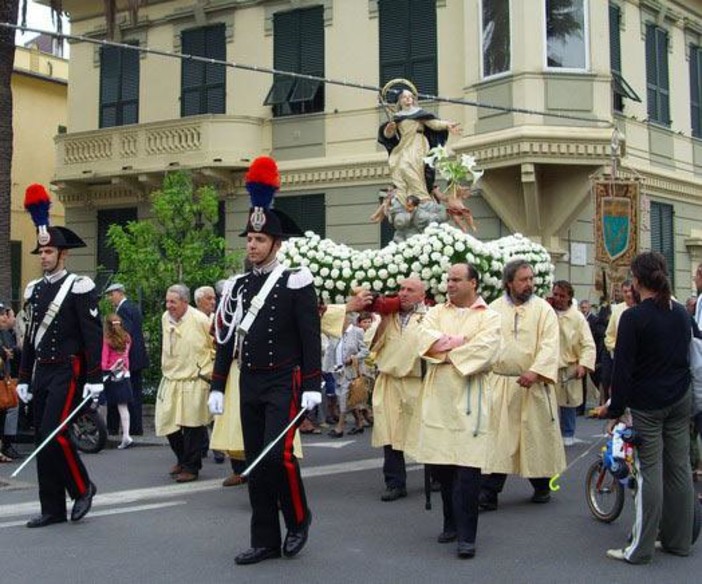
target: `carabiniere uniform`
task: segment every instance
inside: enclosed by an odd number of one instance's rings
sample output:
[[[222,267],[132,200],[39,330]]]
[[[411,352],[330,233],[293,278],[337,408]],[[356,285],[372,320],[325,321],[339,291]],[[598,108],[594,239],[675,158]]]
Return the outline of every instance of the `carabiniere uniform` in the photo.
[[[246,274],[228,279],[217,313],[216,326],[218,341],[211,389],[223,392],[233,359],[237,359],[240,370],[240,411],[246,459],[249,465],[272,440],[279,435],[300,410],[302,391],[320,391],[321,377],[321,355],[320,324],[312,276],[308,269],[285,269],[270,290],[247,333],[243,335],[240,325],[269,277],[279,264],[274,259],[269,265],[256,268]],[[253,512],[251,524],[251,547],[257,548],[281,549],[279,507],[283,514],[288,533],[301,531],[309,525],[310,515],[297,459],[293,452],[294,427],[251,472],[248,482],[248,491]],[[289,217],[276,210],[257,208],[251,211],[245,235],[250,232],[265,233],[279,239],[300,232]]]
[[[41,443],[68,415],[80,401],[84,383],[101,383],[101,364],[102,330],[97,307],[98,299],[93,281],[86,277],[72,275],[64,270],[29,283],[24,294],[30,318],[23,348],[18,382],[29,384],[34,397],[34,419],[37,445]],[[79,458],[77,451],[65,428],[37,455],[37,467],[42,515],[66,518],[66,492],[75,500],[89,493],[91,483],[86,469]],[[65,228],[49,227],[51,241],[46,244],[64,249],[85,246],[81,239]],[[58,310],[35,347],[35,341],[50,306],[69,277],[73,280]]]

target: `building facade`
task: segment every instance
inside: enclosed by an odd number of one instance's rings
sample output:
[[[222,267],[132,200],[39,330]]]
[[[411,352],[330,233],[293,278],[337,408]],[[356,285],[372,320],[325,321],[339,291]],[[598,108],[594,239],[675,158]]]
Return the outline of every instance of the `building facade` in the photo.
[[[572,280],[579,297],[594,297],[592,177],[610,173],[612,130],[622,133],[620,176],[639,179],[642,192],[638,238],[641,248],[661,250],[671,261],[677,295],[690,293],[693,266],[702,259],[702,141],[702,53],[702,0],[151,0],[134,23],[118,14],[117,39],[138,46],[376,86],[396,77],[412,79],[420,92],[504,107],[508,111],[441,102],[422,103],[442,118],[461,122],[463,133],[448,140],[453,151],[473,154],[486,171],[477,194],[469,201],[482,240],[520,232],[546,245],[555,261],[557,277]],[[378,125],[386,118],[374,92],[354,88],[75,42],[71,44],[68,132],[57,136],[55,186],[66,207],[66,221],[84,236],[89,245],[78,257],[78,269],[94,273],[99,265],[113,270],[115,261],[103,239],[109,224],[147,216],[147,197],[169,169],[191,169],[197,181],[215,184],[223,199],[227,243],[234,247],[248,207],[242,178],[250,159],[268,152],[279,161],[283,181],[278,206],[293,214],[305,227],[355,247],[379,247],[388,234],[368,220],[389,177],[386,152],[376,142]],[[74,34],[104,39],[106,33],[101,1],[64,0]]]
[[[11,185],[11,233],[12,275],[12,301],[16,308],[20,302],[23,286],[28,280],[41,276],[41,271],[35,257],[28,254],[36,246],[36,229],[23,205],[25,189],[29,184],[37,182],[48,186],[55,176],[55,155],[54,136],[65,130],[67,119],[67,101],[68,61],[34,48],[16,47],[13,75],[11,80],[13,96],[13,159]],[[64,208],[58,197],[54,195],[51,213],[52,224],[64,225]]]

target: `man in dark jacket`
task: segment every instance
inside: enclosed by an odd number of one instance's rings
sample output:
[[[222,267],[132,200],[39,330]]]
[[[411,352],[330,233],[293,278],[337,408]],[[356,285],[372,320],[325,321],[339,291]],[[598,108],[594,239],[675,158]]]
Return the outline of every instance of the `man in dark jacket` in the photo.
[[[130,335],[132,342],[129,353],[130,376],[133,398],[129,405],[131,435],[143,435],[142,405],[143,397],[142,371],[148,367],[149,362],[142,329],[143,323],[141,311],[138,306],[126,297],[124,284],[114,283],[105,290],[105,294],[115,308],[115,312],[122,319],[124,328]],[[115,405],[108,409],[108,428],[111,434],[117,434],[119,419]]]

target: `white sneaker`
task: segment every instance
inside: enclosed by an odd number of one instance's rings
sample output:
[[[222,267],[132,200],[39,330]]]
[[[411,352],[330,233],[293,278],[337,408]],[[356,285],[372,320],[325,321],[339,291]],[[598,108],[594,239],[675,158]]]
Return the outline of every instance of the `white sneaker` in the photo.
[[[573,446],[575,442],[573,437],[563,437],[563,443],[565,447]]]
[[[117,448],[120,449],[126,449],[130,448],[133,444],[133,440],[130,436],[129,438],[123,439],[121,443],[119,444]]]
[[[622,561],[628,561],[625,555],[625,551],[622,549],[610,549],[606,551],[606,556],[611,559]]]

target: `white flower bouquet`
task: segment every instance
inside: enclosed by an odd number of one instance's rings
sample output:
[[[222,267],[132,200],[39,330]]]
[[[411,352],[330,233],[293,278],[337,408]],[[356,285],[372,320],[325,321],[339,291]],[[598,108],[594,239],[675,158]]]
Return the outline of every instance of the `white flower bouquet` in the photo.
[[[312,273],[316,290],[325,303],[342,303],[352,292],[353,288],[361,286],[380,293],[396,292],[403,278],[413,275],[420,277],[426,284],[428,293],[437,303],[445,300],[448,267],[453,264],[466,261],[474,265],[481,275],[480,292],[490,302],[502,293],[501,275],[504,264],[510,260],[519,257],[526,259],[534,268],[536,294],[544,295],[550,291],[554,270],[547,250],[519,233],[490,242],[482,242],[470,235],[447,224],[431,223],[422,234],[416,235],[400,243],[392,243],[380,250],[357,250],[321,237],[312,232],[306,232],[304,238],[293,238],[283,243],[279,258],[288,266],[307,266]]]

